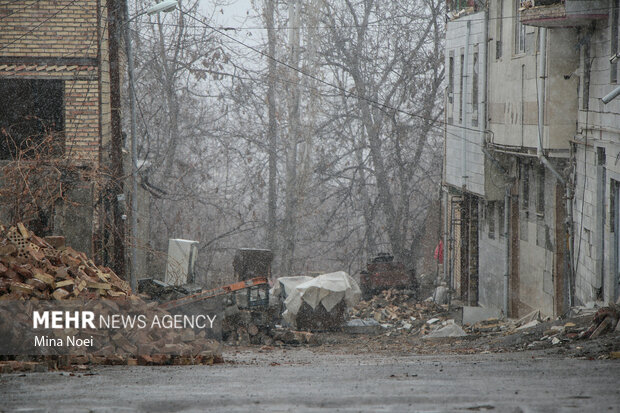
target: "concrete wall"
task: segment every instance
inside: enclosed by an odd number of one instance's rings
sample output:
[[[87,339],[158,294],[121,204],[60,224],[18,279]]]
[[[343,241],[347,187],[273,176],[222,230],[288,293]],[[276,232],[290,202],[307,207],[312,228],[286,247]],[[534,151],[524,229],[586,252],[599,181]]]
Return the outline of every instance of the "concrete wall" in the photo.
[[[467,191],[480,195],[484,195],[484,157],[481,148],[484,141],[482,132],[484,123],[482,118],[484,101],[484,63],[486,59],[484,52],[484,47],[486,35],[484,29],[485,12],[480,12],[448,22],[446,32],[446,77],[449,83],[450,56],[454,59],[454,68],[452,76],[453,86],[453,94],[447,96],[447,104],[446,108],[448,121],[446,128],[446,156],[445,160],[446,182],[451,185],[461,187],[466,186]],[[463,69],[466,99],[467,104],[462,113],[462,120],[459,119],[459,111],[462,104],[461,77],[461,56],[465,50],[466,35],[468,21],[470,25],[470,39],[468,67]],[[478,73],[477,92],[477,99],[478,103],[474,108],[472,94],[474,89],[473,85],[474,57],[475,52],[478,56],[477,69]],[[465,154],[465,170],[463,170],[463,158]]]
[[[479,258],[480,267],[479,272],[479,305],[489,308],[503,309],[503,298],[506,244],[503,232],[504,228],[503,222],[500,222],[500,210],[503,206],[503,201],[497,201],[493,203],[493,208],[489,208],[488,203],[480,206],[480,214],[479,249],[480,253]],[[491,226],[495,226],[493,232],[490,232]]]
[[[586,44],[581,49],[581,57],[580,66],[577,72],[582,80],[579,96],[579,131],[575,148],[575,160],[576,164],[574,210],[574,227],[575,237],[574,244],[576,260],[575,299],[577,305],[599,300],[611,303],[618,299],[618,285],[617,242],[612,224],[615,218],[612,200],[615,188],[614,182],[620,182],[620,102],[618,98],[606,105],[599,99],[617,87],[617,83],[611,83],[610,72],[612,66],[609,61],[611,36],[610,19],[597,22],[590,36],[589,53],[592,64],[591,68],[588,107],[584,106],[586,87]],[[603,149],[605,156],[601,158]]]
[[[538,170],[535,166],[530,169],[529,182],[530,195],[529,212],[526,219],[525,214],[520,214],[519,247],[519,295],[520,299],[519,314],[523,315],[530,311],[540,309],[542,314],[554,316],[554,286],[553,282],[554,272],[555,229],[555,220],[558,207],[555,202],[556,188],[556,181],[547,169]],[[544,210],[542,214],[537,213],[536,198],[538,190],[537,183],[541,181],[536,177],[544,171]],[[535,160],[534,165],[538,165]],[[520,193],[521,198],[524,193]]]
[[[536,148],[538,140],[538,109],[536,80],[538,76],[538,45],[539,29],[531,26],[525,26],[525,45],[523,53],[517,50],[515,44],[515,33],[516,15],[514,1],[505,0],[501,18],[493,18],[490,23],[489,32],[502,34],[502,53],[499,57],[494,47],[489,59],[489,129],[493,132],[490,139],[494,144],[512,147],[516,149]],[[575,76],[565,80],[564,75],[569,74],[578,66],[578,54],[574,46],[576,42],[576,32],[572,29],[553,29],[548,31],[547,44],[547,77],[545,123],[543,145],[545,149],[565,151],[564,156],[568,156],[569,140],[575,132],[574,114],[577,107],[577,89],[578,81]],[[490,2],[489,16],[497,16],[499,2]]]

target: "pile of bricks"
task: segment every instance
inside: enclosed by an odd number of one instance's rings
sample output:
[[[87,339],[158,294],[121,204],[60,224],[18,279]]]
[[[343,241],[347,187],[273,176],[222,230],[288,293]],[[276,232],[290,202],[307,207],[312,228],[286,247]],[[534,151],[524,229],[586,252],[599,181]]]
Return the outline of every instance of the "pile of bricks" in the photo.
[[[352,312],[352,317],[361,319],[372,318],[381,323],[396,323],[402,321],[427,320],[445,312],[444,308],[433,302],[418,302],[413,295],[404,290],[391,289],[383,291],[367,301],[362,301],[355,306]]]
[[[97,265],[84,254],[64,245],[64,239],[60,237],[40,238],[26,229],[23,224],[8,228],[0,226],[0,300],[13,305],[0,307],[0,332],[5,343],[26,343],[34,340],[34,331],[26,326],[32,326],[30,315],[34,304],[60,302],[68,304],[76,300],[85,303],[83,309],[91,310],[98,314],[126,314],[140,312],[148,315],[162,317],[171,314],[157,307],[158,303],[145,301],[133,294],[127,282],[119,278],[111,269]],[[221,361],[220,344],[215,340],[206,337],[205,330],[197,332],[191,329],[180,330],[160,328],[137,330],[133,329],[101,330],[95,333],[99,349],[91,354],[71,350],[72,355],[62,355],[52,352],[44,362],[61,360],[63,366],[74,364],[136,364],[148,365],[171,364],[210,364]],[[8,322],[20,322],[25,328],[17,329]],[[13,362],[10,366],[13,371],[18,364]],[[0,363],[7,370],[7,361]],[[0,359],[14,358],[0,355]]]
[[[64,245],[64,239],[60,237],[41,238],[28,231],[22,224],[7,229],[0,225],[0,295],[5,299],[15,299],[30,298],[63,300],[75,297],[92,298],[100,297],[117,298],[132,297],[129,285],[108,268],[98,266],[84,254]]]

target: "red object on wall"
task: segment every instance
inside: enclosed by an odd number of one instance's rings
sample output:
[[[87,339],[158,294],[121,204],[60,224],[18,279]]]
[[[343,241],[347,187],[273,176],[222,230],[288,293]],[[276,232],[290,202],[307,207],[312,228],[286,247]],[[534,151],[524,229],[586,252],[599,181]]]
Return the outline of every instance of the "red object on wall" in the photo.
[[[443,243],[441,239],[435,249],[434,254],[434,258],[439,261],[440,264],[443,264]]]

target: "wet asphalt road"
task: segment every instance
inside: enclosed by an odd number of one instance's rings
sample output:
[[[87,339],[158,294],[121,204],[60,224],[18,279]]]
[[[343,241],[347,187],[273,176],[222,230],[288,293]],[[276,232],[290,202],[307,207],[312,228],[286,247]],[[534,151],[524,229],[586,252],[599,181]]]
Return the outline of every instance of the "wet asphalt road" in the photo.
[[[373,412],[487,411],[500,412],[620,412],[620,361],[551,358],[536,353],[484,354],[465,356],[391,356],[314,353],[306,348],[265,352],[248,351],[224,355],[235,362],[215,366],[113,367],[99,367],[92,370],[93,375],[52,372],[47,373],[9,374],[0,376],[0,411],[39,412],[199,412],[203,411],[226,412],[304,412],[327,411],[352,412],[364,411]]]

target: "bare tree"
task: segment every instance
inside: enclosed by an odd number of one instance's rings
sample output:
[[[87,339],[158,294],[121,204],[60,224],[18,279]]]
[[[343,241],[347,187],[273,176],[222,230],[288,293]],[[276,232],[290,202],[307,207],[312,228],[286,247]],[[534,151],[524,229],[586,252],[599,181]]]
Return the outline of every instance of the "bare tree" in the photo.
[[[411,230],[415,221],[411,208],[414,194],[419,196],[424,193],[411,185],[419,185],[420,163],[433,128],[441,112],[437,108],[439,88],[443,79],[441,60],[441,3],[434,0],[381,2],[373,0],[346,1],[326,3],[323,21],[329,29],[322,49],[326,64],[345,75],[348,82],[345,86],[347,102],[355,103],[364,130],[355,146],[367,147],[382,213],[385,220],[386,230],[392,251],[397,258],[413,266],[415,248],[420,232]]]

